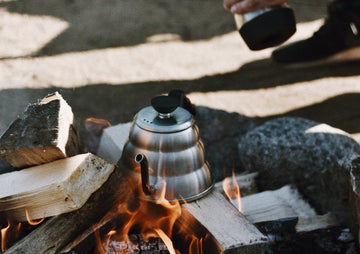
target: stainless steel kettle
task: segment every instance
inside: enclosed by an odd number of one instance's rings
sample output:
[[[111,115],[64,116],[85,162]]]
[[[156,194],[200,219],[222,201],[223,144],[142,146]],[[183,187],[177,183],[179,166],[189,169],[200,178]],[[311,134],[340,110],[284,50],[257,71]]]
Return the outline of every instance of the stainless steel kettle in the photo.
[[[154,201],[158,199],[160,192],[165,191],[165,197],[167,200],[192,201],[202,197],[208,193],[212,188],[213,184],[212,176],[208,166],[205,160],[203,144],[199,136],[199,131],[192,115],[189,111],[180,106],[179,98],[172,96],[159,96],[151,99],[151,105],[140,110],[134,118],[130,131],[128,139],[125,143],[121,159],[124,164],[126,169],[131,171],[136,177],[141,177],[142,187],[146,199]]]

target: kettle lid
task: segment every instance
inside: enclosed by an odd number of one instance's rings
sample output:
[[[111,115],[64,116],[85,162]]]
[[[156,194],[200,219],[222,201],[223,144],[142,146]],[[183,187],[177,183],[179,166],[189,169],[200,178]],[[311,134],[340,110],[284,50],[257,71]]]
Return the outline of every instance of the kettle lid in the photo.
[[[182,131],[192,126],[194,122],[192,115],[186,110],[180,106],[179,100],[173,97],[169,96],[156,96],[151,101],[151,106],[146,107],[139,111],[135,118],[135,122],[139,127],[148,131],[154,132],[165,133],[169,133]]]

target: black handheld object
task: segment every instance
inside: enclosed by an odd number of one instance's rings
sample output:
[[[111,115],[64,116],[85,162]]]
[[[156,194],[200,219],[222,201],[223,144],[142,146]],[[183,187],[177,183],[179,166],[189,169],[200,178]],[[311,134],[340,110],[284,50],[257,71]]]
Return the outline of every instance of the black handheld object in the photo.
[[[260,50],[271,47],[276,46],[284,42],[290,38],[296,31],[296,24],[295,17],[294,13],[292,9],[287,7],[279,7],[266,12],[250,20],[243,24],[239,31],[240,34],[247,45],[251,50]]]

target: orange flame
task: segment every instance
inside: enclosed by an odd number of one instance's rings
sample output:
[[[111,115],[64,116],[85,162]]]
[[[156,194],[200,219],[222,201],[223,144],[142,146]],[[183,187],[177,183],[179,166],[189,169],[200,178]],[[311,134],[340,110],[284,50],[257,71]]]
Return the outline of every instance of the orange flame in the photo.
[[[22,229],[22,223],[17,223],[17,225],[12,224],[9,220],[8,223],[7,227],[1,229],[1,250],[2,252],[6,250],[21,237]]]
[[[108,232],[107,236],[110,237],[113,235],[114,235],[118,232],[116,230],[112,230]]]
[[[204,254],[203,246],[206,236],[198,237],[194,233],[189,233],[187,225],[180,225],[180,223],[176,223],[182,214],[182,209],[179,201],[170,201],[166,199],[166,181],[157,183],[158,188],[152,196],[146,196],[141,189],[140,180],[130,180],[132,188],[128,191],[134,193],[125,200],[117,205],[115,210],[105,216],[103,220],[109,220],[110,217],[117,218],[117,224],[113,230],[109,231],[106,235],[100,236],[99,231],[99,227],[94,227],[95,235],[97,239],[97,253],[103,254],[118,253],[115,251],[120,251],[141,248],[151,238],[156,238],[161,239],[158,248],[166,248],[172,254],[179,254],[180,250],[177,250],[172,238],[173,234],[181,243],[180,248],[185,248],[184,252],[191,254]],[[130,240],[129,236],[135,236],[138,235],[146,241],[137,242]],[[191,220],[187,220],[187,223],[191,224]],[[187,242],[183,246],[181,241]],[[98,226],[103,223],[99,222]],[[136,184],[134,187],[132,184]]]
[[[173,244],[170,238],[160,229],[154,229],[154,230],[163,241],[168,249],[168,250],[170,253],[171,254],[176,254]]]
[[[94,229],[94,233],[96,241],[96,253],[103,254],[107,253],[106,252],[106,248],[104,248],[103,243],[100,236],[99,231],[95,229],[95,227],[93,227]]]
[[[224,192],[231,202],[237,207],[240,212],[243,212],[242,204],[241,200],[241,196],[240,187],[236,179],[234,171],[230,180],[230,177],[227,177],[224,179],[222,184]]]
[[[31,225],[35,226],[40,224],[41,223],[45,220],[45,217],[43,217],[43,218],[36,221],[31,219],[29,213],[27,209],[25,211],[27,222]]]
[[[189,247],[189,253],[192,254],[203,254],[203,242],[204,238],[201,238],[199,239],[193,235]]]
[[[8,224],[8,226],[4,228],[1,229],[1,249],[3,253],[6,249],[7,248],[6,243],[6,234],[9,229],[11,225],[9,221]]]

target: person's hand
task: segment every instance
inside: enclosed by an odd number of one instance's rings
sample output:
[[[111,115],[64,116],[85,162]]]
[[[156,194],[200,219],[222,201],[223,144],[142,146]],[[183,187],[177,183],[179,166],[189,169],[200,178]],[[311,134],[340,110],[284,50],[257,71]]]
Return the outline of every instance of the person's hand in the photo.
[[[223,0],[224,8],[231,11],[233,13],[241,14],[259,9],[273,5],[282,4],[289,1],[290,0]]]

